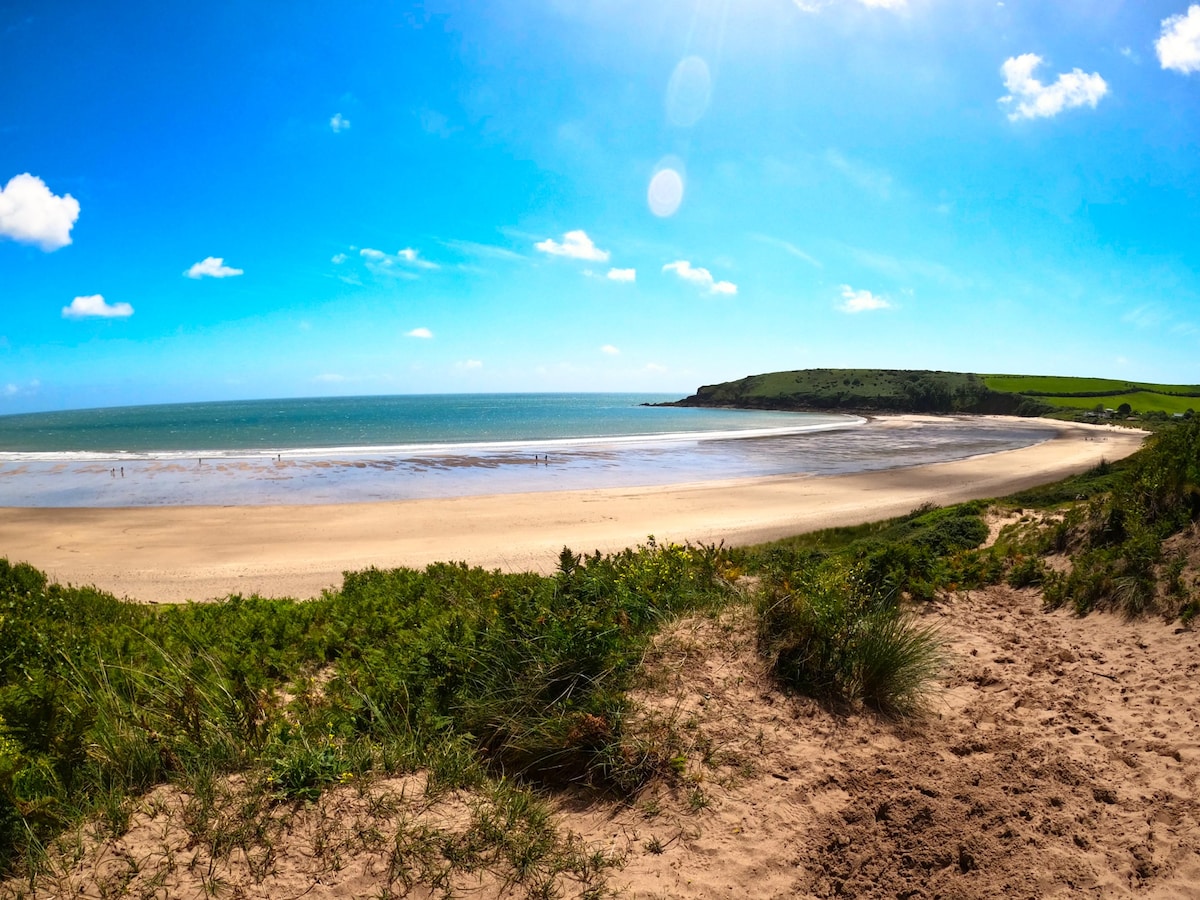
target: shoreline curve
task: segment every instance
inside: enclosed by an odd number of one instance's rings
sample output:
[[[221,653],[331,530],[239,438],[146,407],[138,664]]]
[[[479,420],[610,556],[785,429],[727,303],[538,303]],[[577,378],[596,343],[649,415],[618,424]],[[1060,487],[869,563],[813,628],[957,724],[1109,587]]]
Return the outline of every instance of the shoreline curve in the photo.
[[[440,560],[508,570],[551,571],[564,544],[577,552],[611,552],[642,543],[652,534],[660,541],[749,544],[819,529],[899,516],[928,501],[940,505],[999,496],[1060,479],[1137,451],[1147,433],[1118,427],[1042,420],[1058,430],[1053,439],[1026,447],[946,462],[864,473],[822,476],[790,475],[633,488],[613,488],[309,506],[221,506],[90,508],[0,508],[0,556],[34,565],[59,582],[93,586],[145,603],[217,599],[233,594],[308,598],[340,585],[342,572],[370,567],[423,566]]]

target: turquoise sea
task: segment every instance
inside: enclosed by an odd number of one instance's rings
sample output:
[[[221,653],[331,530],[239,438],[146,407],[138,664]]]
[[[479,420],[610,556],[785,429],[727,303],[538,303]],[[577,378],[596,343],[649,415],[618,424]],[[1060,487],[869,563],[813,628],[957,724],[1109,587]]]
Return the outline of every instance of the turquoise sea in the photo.
[[[0,506],[84,507],[335,503],[608,487],[643,486],[791,474],[824,475],[934,462],[1025,446],[1050,438],[1054,433],[1043,425],[965,418],[891,423],[841,415],[644,406],[678,397],[660,394],[475,394],[268,400],[161,405],[0,416]]]
[[[108,458],[115,455],[196,456],[227,456],[255,452],[371,451],[486,444],[601,439],[759,431],[846,422],[842,416],[808,416],[774,412],[645,407],[641,404],[677,400],[677,394],[465,394],[261,400],[160,405],[38,413],[0,417],[0,453],[33,455],[62,454]]]

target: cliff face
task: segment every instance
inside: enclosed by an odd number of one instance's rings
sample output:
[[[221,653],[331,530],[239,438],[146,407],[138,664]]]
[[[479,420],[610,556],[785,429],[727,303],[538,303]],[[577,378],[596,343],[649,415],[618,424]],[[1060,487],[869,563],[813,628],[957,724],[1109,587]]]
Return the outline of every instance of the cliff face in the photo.
[[[920,370],[841,369],[809,369],[756,375],[730,382],[703,386],[693,395],[674,405],[705,407],[726,406],[760,409],[842,411],[1038,415],[1047,408],[1043,403],[1022,395],[993,391],[976,374]]]

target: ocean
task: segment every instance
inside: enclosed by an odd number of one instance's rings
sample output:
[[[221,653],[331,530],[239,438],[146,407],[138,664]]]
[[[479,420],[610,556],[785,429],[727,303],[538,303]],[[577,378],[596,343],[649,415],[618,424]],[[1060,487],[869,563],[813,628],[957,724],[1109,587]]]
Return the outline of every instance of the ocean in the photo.
[[[1046,426],[963,418],[885,428],[854,415],[643,406],[678,398],[671,394],[599,394],[489,394],[291,399],[158,405],[0,416],[0,506],[73,507],[293,504],[361,502],[533,491],[645,486],[785,474],[831,474],[941,461],[1026,446],[1054,435]]]
[[[157,457],[230,456],[263,453],[369,452],[562,441],[757,432],[846,422],[842,416],[804,416],[775,412],[648,407],[643,405],[679,399],[675,394],[463,394],[261,400],[138,406],[0,416],[0,455],[22,454],[27,458],[59,454],[98,458],[153,455]]]

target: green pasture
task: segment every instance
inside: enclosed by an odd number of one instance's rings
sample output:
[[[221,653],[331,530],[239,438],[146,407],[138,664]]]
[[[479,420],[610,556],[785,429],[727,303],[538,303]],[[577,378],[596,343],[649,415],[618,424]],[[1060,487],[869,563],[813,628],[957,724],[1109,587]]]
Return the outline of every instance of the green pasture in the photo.
[[[987,375],[981,376],[988,388],[995,391],[1014,393],[1024,393],[1032,391],[1053,395],[1069,395],[1083,393],[1119,393],[1148,386],[1126,381],[1101,378],[1090,378],[1063,376]]]
[[[991,390],[1008,392],[1012,394],[1027,394],[1032,391],[1045,395],[1066,397],[1084,394],[1099,395],[1121,395],[1144,394],[1171,396],[1189,395],[1194,400],[1200,399],[1200,384],[1155,384],[1151,382],[1126,382],[1112,378],[1076,378],[1068,376],[992,376],[979,376]],[[1087,400],[1102,401],[1103,397],[1087,397]],[[1048,402],[1063,406],[1047,397]],[[1134,401],[1128,401],[1130,405],[1136,407]],[[1167,409],[1164,407],[1153,407],[1157,409]]]
[[[1175,396],[1142,391],[1137,393],[1108,395],[1091,397],[1038,397],[1043,401],[1058,408],[1091,409],[1098,404],[1107,408],[1116,409],[1123,403],[1128,403],[1136,414],[1154,411],[1161,411],[1171,415],[1200,407],[1200,398],[1195,397]]]

